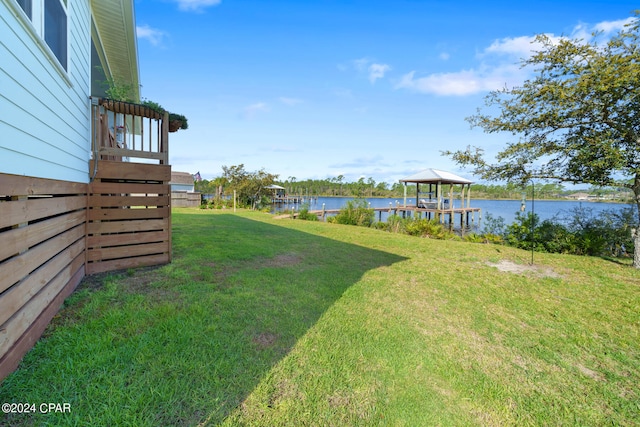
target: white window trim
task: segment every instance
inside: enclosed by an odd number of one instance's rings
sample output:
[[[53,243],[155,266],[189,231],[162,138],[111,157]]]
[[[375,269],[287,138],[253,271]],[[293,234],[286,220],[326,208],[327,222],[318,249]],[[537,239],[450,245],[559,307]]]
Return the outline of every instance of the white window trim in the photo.
[[[44,20],[43,16],[44,4],[44,0],[33,0],[32,12],[33,18],[33,23],[15,0],[0,0],[7,5],[10,10],[12,10],[18,20],[32,39],[39,47],[56,70],[70,88],[73,87],[69,73],[62,65],[44,39]],[[69,44],[69,34],[70,28],[68,17],[68,9],[65,5],[65,10],[67,14],[67,69],[70,68],[69,54],[71,50]],[[38,24],[38,28],[34,24],[34,22]]]

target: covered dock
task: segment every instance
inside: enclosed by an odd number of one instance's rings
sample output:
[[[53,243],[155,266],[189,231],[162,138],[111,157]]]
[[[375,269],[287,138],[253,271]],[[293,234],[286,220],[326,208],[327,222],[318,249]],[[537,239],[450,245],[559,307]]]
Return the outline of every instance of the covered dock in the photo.
[[[270,196],[272,204],[293,204],[302,203],[304,197],[297,195],[290,195],[286,194],[286,190],[284,187],[274,184],[264,187],[264,188],[271,191],[271,195]]]
[[[471,187],[472,181],[449,172],[429,168],[400,180],[404,185],[404,208],[420,215],[424,212],[426,217],[430,219],[434,217],[444,224],[448,215],[448,222],[452,227],[455,222],[454,217],[459,214],[461,227],[469,226],[475,222],[475,216],[477,212],[479,221],[482,209],[471,207]],[[415,206],[407,206],[407,184],[416,184]]]

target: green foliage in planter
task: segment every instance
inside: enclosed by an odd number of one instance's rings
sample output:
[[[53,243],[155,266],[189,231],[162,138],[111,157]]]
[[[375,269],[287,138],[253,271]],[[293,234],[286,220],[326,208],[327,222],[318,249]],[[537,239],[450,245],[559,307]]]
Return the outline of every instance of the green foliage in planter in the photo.
[[[176,120],[181,122],[182,123],[180,127],[179,128],[184,130],[188,129],[188,123],[187,119],[184,115],[173,113],[169,113],[169,120],[172,121]]]
[[[147,99],[145,99],[140,103],[143,105],[161,114],[168,112],[169,114],[169,121],[173,121],[177,120],[182,123],[179,129],[184,129],[184,130],[188,129],[188,123],[187,118],[183,115],[169,112],[165,109],[158,103]]]
[[[141,101],[141,105],[143,105],[163,115],[166,110],[161,106],[161,105],[156,102],[146,99],[145,99]]]
[[[112,100],[134,103],[136,103],[134,85],[115,78],[107,78],[106,80],[98,82],[101,86],[106,87],[105,93],[106,97]],[[105,75],[104,69],[100,66],[95,66],[96,70],[101,74]]]
[[[135,101],[132,96],[133,92],[133,85],[119,82],[113,79],[108,79],[106,83],[108,84],[109,88],[104,92],[108,98],[116,101],[133,102]]]

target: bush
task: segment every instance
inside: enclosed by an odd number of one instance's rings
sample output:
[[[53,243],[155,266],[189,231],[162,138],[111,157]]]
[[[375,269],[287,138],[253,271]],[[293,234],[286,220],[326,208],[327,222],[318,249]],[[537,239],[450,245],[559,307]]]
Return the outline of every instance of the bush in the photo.
[[[573,254],[577,253],[576,242],[575,235],[570,232],[566,227],[559,223],[548,220],[544,220],[536,231],[537,239],[538,237],[545,252],[558,253],[564,253]]]
[[[233,200],[229,199],[217,198],[213,198],[208,201],[207,203],[205,200],[201,206],[202,209],[220,209],[229,208],[233,207]]]
[[[488,225],[484,226],[486,231],[483,235],[486,241],[498,243],[505,243],[511,246],[529,250],[533,246],[535,250],[545,252],[598,256],[626,256],[634,251],[634,246],[631,230],[637,223],[634,208],[625,209],[618,211],[602,211],[595,215],[592,208],[579,207],[572,210],[568,213],[540,223],[537,215],[530,213],[526,215],[518,213],[515,222],[505,227],[502,218],[494,219],[487,215]],[[532,226],[536,226],[533,233]]]
[[[484,220],[485,224],[483,228],[484,232],[483,234],[485,235],[489,234],[497,236],[502,236],[502,237],[506,235],[506,226],[504,218],[500,217],[494,218],[491,214],[487,214]]]
[[[368,202],[364,199],[349,200],[344,208],[342,208],[336,216],[329,218],[329,222],[348,225],[353,225],[371,227],[375,218],[375,211],[368,207]]]
[[[454,233],[450,231],[436,219],[416,218],[410,218],[405,220],[404,226],[406,234],[417,236],[439,239],[453,239],[456,237]]]
[[[457,235],[435,219],[417,218],[413,217],[403,218],[396,214],[389,215],[385,223],[376,223],[376,228],[394,233],[398,233],[421,237],[425,237],[437,239],[448,239],[453,240],[458,239]]]
[[[299,212],[297,216],[298,219],[310,221],[318,221],[318,217],[316,214],[312,213],[309,212],[309,207],[305,205]]]
[[[577,248],[579,254],[603,256],[613,255],[614,256],[625,255],[634,251],[634,244],[630,229],[636,227],[635,209],[630,208],[619,211],[603,211],[596,216],[591,208],[580,207],[572,210],[565,219],[568,223],[568,229],[575,235]]]
[[[498,244],[504,244],[505,242],[503,237],[504,236],[495,234],[489,233],[484,233],[481,235],[483,239],[483,243]]]
[[[474,243],[486,243],[485,238],[483,235],[475,233],[471,232],[473,233],[466,234],[463,238],[464,241]]]
[[[386,226],[383,228],[390,232],[397,233],[405,233],[405,222],[402,217],[396,214],[388,215],[387,221],[384,223],[381,222],[377,224],[383,224]]]

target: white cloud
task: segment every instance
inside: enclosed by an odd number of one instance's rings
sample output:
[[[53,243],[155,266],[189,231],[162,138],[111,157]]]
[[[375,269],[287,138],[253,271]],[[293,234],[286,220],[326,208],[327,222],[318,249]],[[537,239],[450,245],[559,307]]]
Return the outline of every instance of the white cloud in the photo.
[[[449,95],[456,96],[463,96],[500,89],[513,86],[523,81],[525,72],[516,65],[504,65],[491,69],[478,70],[474,69],[448,73],[436,73],[417,78],[415,76],[415,70],[405,74],[395,86],[396,89],[407,89],[426,94],[432,94],[445,96]]]
[[[595,32],[601,33],[601,36],[607,37],[623,29],[628,24],[632,23],[637,18],[631,17],[622,20],[610,21],[605,21],[596,24],[591,27],[585,24],[580,24],[575,27],[574,28],[571,35],[572,38],[581,39],[587,41],[592,39],[592,34]]]
[[[495,40],[489,47],[485,49],[481,56],[492,54],[514,55],[529,56],[532,50],[532,44],[536,38],[532,36],[520,36],[522,37],[508,38],[504,38],[499,40]]]
[[[594,26],[594,31],[602,31],[606,35],[611,34],[623,29],[627,25],[632,23],[637,19],[634,17],[630,17],[623,20],[610,21],[606,21],[599,23]]]
[[[202,12],[206,7],[215,6],[221,3],[221,0],[174,0],[178,5],[179,10],[186,11]]]
[[[152,45],[157,46],[161,44],[163,40],[166,35],[163,31],[156,29],[152,28],[147,25],[141,26],[136,26],[136,34],[139,39],[145,39],[151,43]]]
[[[359,71],[365,71],[367,67],[367,66],[371,61],[367,58],[363,58],[359,59],[353,60],[354,67]]]
[[[391,67],[387,64],[374,63],[371,59],[365,57],[358,59],[352,61],[354,68],[360,73],[366,74],[369,81],[374,84],[377,79],[383,78],[387,71],[391,70]],[[339,69],[343,70],[342,69],[339,64]]]
[[[586,40],[590,39],[592,30],[586,26],[582,24],[575,26],[572,32],[572,37],[579,39]]]
[[[528,58],[536,51],[541,50],[542,46],[536,42],[534,36],[505,37],[494,41],[477,56],[478,64],[470,69],[439,73],[433,73],[422,76],[417,76],[415,71],[404,74],[394,87],[398,89],[406,89],[425,94],[463,96],[520,85],[526,79],[530,76],[529,71],[520,67],[520,61]],[[583,25],[576,26],[571,37],[589,41],[594,31],[601,31],[605,37],[618,31],[636,18],[629,18],[624,20],[603,22],[590,27]],[[553,44],[560,41],[562,37],[551,34],[545,34]]]
[[[439,54],[439,58],[444,61],[446,61],[450,59],[450,54],[446,52],[443,52]]]
[[[373,85],[376,80],[384,77],[385,73],[391,69],[390,65],[385,64],[381,64],[373,63],[368,68],[369,76],[369,80]]]
[[[468,95],[482,90],[482,86],[479,78],[473,70],[450,73],[443,73],[433,74],[423,77],[415,78],[415,71],[412,71],[402,76],[401,80],[394,86],[398,89],[400,88],[409,89],[418,92],[427,94],[446,95]]]
[[[279,101],[289,106],[294,106],[303,102],[301,99],[285,97],[281,97],[280,96]]]
[[[250,105],[244,108],[242,116],[246,119],[253,119],[257,114],[270,111],[270,109],[266,103],[262,102],[258,102]]]

